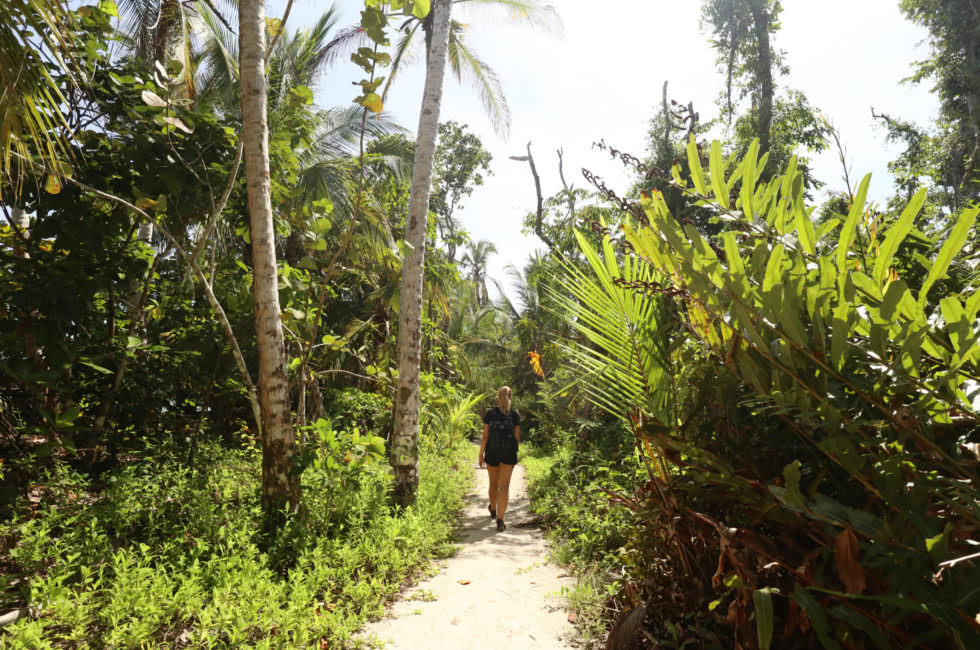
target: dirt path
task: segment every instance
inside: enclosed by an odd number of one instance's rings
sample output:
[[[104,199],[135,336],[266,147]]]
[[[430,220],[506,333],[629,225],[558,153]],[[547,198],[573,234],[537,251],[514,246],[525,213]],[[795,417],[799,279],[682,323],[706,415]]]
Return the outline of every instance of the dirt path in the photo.
[[[573,580],[548,561],[548,545],[529,508],[523,466],[517,465],[512,479],[510,504],[505,518],[508,528],[499,534],[487,510],[488,477],[486,471],[477,469],[477,480],[462,514],[462,530],[457,554],[444,562],[438,574],[411,589],[392,607],[388,617],[365,627],[362,638],[379,640],[388,648],[408,650],[472,650],[508,648],[564,649],[572,647],[562,640],[573,632],[560,593],[562,586],[571,586]]]

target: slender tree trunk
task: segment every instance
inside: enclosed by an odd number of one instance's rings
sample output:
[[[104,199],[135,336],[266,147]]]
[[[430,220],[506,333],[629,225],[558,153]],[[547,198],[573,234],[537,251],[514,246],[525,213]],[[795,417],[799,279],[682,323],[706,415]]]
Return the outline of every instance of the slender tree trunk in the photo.
[[[757,78],[759,86],[756,91],[757,99],[756,106],[758,113],[758,135],[760,142],[759,157],[769,151],[771,140],[771,127],[773,112],[774,86],[772,66],[772,57],[770,41],[770,25],[769,16],[766,10],[766,0],[750,0],[749,4],[753,17],[754,27],[759,49]]]
[[[11,220],[19,232],[14,234],[18,236],[15,240],[15,256],[21,258],[29,258],[30,256],[26,249],[26,244],[29,237],[30,218],[29,214],[19,207],[13,206],[10,209]]]
[[[241,106],[253,266],[253,289],[259,366],[258,384],[262,418],[263,480],[262,501],[267,517],[271,517],[288,504],[291,509],[298,508],[300,501],[299,477],[291,473],[295,444],[290,419],[289,391],[279,302],[271,194],[265,70],[266,37],[265,32],[265,0],[243,0],[240,4],[240,27],[239,32],[240,54]]]
[[[143,311],[153,277],[163,254],[157,252],[152,263],[141,281],[136,278],[131,279],[127,301],[127,317],[129,322],[126,333],[128,338],[139,332],[141,340],[144,344],[147,342],[143,322]],[[128,368],[129,358],[128,354],[122,354],[112,384],[104,396],[93,428],[98,432],[103,429],[111,408]],[[141,242],[148,246],[152,245],[153,223],[145,222],[139,226],[137,233],[137,242]],[[114,305],[109,308],[115,309]]]
[[[421,355],[421,317],[428,206],[448,44],[451,6],[450,0],[434,0],[428,19],[431,28],[427,33],[427,71],[416,145],[406,238],[412,249],[404,261],[401,282],[401,308],[398,339],[399,361],[399,377],[395,400],[394,433],[392,439],[391,460],[394,471],[394,494],[396,502],[402,505],[411,505],[416,499],[419,480],[418,465],[418,440],[420,403],[419,378]]]

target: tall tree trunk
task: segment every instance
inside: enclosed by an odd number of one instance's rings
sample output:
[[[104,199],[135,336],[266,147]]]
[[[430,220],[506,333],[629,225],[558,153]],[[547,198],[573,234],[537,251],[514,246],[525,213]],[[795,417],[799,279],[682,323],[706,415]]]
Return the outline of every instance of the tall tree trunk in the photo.
[[[258,385],[262,419],[263,475],[262,503],[267,517],[273,518],[287,503],[292,510],[298,508],[300,501],[299,477],[290,472],[295,451],[295,441],[290,422],[288,382],[279,302],[271,194],[265,70],[265,0],[243,0],[240,4],[240,56],[241,106],[253,266],[253,288],[257,344],[259,360]]]
[[[399,358],[399,378],[395,401],[394,433],[392,439],[391,461],[394,471],[394,496],[397,503],[407,506],[415,502],[419,482],[418,465],[418,439],[420,400],[419,391],[419,377],[421,357],[421,317],[428,206],[448,45],[451,4],[450,0],[434,0],[427,22],[431,27],[427,32],[427,70],[416,144],[406,238],[413,248],[404,261],[401,282],[401,304],[398,340]]]
[[[758,45],[757,80],[759,85],[756,91],[757,99],[756,104],[760,145],[759,153],[760,157],[770,150],[771,127],[773,112],[774,87],[770,38],[770,26],[769,15],[766,9],[766,0],[750,0],[749,3],[753,18],[754,28]]]

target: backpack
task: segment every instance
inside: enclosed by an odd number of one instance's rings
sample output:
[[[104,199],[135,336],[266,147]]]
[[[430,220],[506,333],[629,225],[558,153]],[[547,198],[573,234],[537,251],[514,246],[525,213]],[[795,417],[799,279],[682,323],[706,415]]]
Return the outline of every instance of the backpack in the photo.
[[[491,413],[488,424],[489,430],[487,448],[498,452],[516,449],[516,440],[514,436],[514,425],[511,413],[506,414],[502,413],[499,409],[495,408]]]

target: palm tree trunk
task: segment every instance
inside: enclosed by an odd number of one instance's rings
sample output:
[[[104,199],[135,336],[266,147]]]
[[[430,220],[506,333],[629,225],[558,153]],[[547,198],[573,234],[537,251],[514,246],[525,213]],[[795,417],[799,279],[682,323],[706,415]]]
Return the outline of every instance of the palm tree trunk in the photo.
[[[288,383],[279,302],[271,194],[265,70],[265,0],[243,0],[240,4],[240,25],[239,32],[240,54],[241,106],[253,266],[253,291],[255,306],[256,333],[259,361],[258,384],[262,418],[263,473],[262,503],[267,517],[273,518],[285,505],[297,510],[300,500],[299,477],[291,472],[295,443],[290,420]]]
[[[418,467],[418,440],[420,403],[419,378],[421,355],[421,317],[428,206],[445,67],[448,47],[451,4],[450,0],[434,0],[429,18],[431,29],[427,31],[427,69],[415,153],[406,238],[413,248],[404,261],[401,283],[401,309],[398,339],[399,353],[399,378],[395,401],[394,433],[392,439],[391,460],[394,471],[394,496],[397,503],[407,506],[415,502],[419,482]]]

